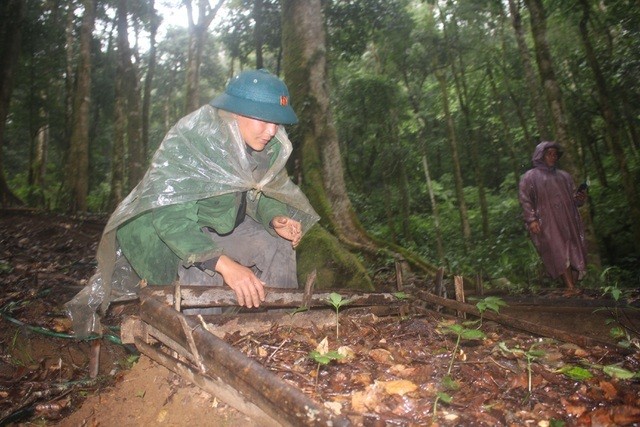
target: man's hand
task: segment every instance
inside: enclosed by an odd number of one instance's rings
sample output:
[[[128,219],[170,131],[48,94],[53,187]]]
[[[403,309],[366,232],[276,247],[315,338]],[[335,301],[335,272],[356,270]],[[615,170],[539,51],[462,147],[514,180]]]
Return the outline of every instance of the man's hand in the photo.
[[[264,283],[248,268],[238,263],[225,255],[221,255],[214,269],[222,275],[225,283],[235,292],[238,304],[249,308],[258,307],[265,299]]]
[[[534,234],[538,234],[540,231],[540,225],[538,221],[536,221],[538,220],[534,221],[529,224],[529,230]]]
[[[272,226],[277,234],[281,237],[292,242],[293,249],[294,247],[295,249],[300,242],[302,235],[302,226],[299,222],[288,217],[282,216],[275,216],[271,222]]]
[[[575,201],[580,205],[585,203],[587,196],[586,191],[582,190],[584,191],[579,191],[575,193],[574,197]]]

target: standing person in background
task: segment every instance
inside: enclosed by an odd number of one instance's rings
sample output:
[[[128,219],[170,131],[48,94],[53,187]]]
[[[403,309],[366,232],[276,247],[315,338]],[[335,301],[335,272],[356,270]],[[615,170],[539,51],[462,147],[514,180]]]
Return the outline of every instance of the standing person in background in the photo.
[[[577,190],[570,174],[557,168],[556,163],[564,153],[556,142],[545,141],[538,144],[532,157],[533,167],[522,176],[519,186],[519,198],[523,211],[523,218],[530,233],[530,237],[540,256],[549,275],[555,279],[561,277],[567,288],[567,294],[577,293],[576,282],[584,277],[586,270],[586,247],[582,221],[578,208],[586,202],[587,188],[583,185]]]

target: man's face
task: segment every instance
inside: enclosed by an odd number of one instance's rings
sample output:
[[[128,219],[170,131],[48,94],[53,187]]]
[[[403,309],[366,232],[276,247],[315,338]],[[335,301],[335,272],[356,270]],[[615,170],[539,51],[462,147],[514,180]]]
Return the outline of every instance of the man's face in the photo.
[[[273,123],[266,122],[259,120],[235,114],[234,116],[238,124],[241,136],[246,144],[255,151],[262,151],[273,137],[275,135],[278,125]]]
[[[547,148],[549,149],[545,150],[544,156],[544,160],[545,164],[549,167],[554,167],[558,159],[558,153],[556,148]]]

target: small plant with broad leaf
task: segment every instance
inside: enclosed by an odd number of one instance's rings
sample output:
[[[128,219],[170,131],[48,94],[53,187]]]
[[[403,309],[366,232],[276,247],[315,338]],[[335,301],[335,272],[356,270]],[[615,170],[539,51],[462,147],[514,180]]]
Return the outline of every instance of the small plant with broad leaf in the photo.
[[[461,340],[482,340],[486,337],[484,333],[478,329],[468,327],[475,326],[479,321],[468,321],[461,324],[455,323],[451,324],[447,324],[444,322],[439,325],[442,332],[456,336],[456,340],[454,348],[452,352],[452,356],[447,373],[447,376],[451,374],[452,369],[460,344]]]
[[[456,336],[456,341],[452,353],[451,358],[446,375],[442,379],[440,385],[441,390],[437,392],[433,407],[433,417],[434,423],[436,418],[438,403],[442,402],[446,404],[450,403],[454,398],[445,391],[456,390],[459,388],[459,383],[452,378],[451,372],[462,340],[481,340],[485,338],[485,334],[474,327],[480,321],[468,321],[461,324],[443,321],[439,325],[438,330],[442,333]]]
[[[343,298],[339,293],[332,292],[329,296],[327,302],[335,309],[336,317],[336,339],[339,339],[339,312],[340,308],[350,303],[350,300]]]
[[[309,353],[309,357],[317,363],[316,374],[316,389],[317,387],[320,369],[321,366],[327,365],[333,361],[341,359],[344,357],[340,352],[334,350],[329,352],[328,340],[326,336],[318,345],[315,350],[313,350]]]
[[[393,296],[399,300],[403,301],[409,299],[409,295],[404,292],[397,292],[393,293]]]
[[[617,280],[612,279],[617,271],[617,267],[608,267],[600,274],[600,280],[605,283],[611,283],[607,286],[602,287],[602,296],[610,295],[616,304],[615,308],[600,308],[596,311],[608,310],[613,317],[606,320],[606,325],[612,325],[610,332],[610,336],[617,341],[618,345],[624,348],[629,348],[634,347],[640,350],[640,333],[626,320],[617,304],[623,301],[627,301],[631,299],[631,291],[622,289],[618,285]],[[638,308],[627,303],[624,309],[638,313]]]
[[[493,296],[489,296],[479,300],[475,305],[480,313],[480,323],[482,323],[483,315],[487,310],[492,311],[499,315],[500,308],[509,305],[499,297]]]
[[[498,344],[498,346],[502,351],[506,353],[510,353],[517,357],[523,357],[526,361],[527,365],[528,381],[528,391],[530,395],[532,388],[532,363],[539,358],[544,356],[547,353],[543,350],[537,349],[535,348],[537,343],[532,344],[527,350],[522,349],[518,346],[511,348],[507,347],[506,343],[503,341]]]

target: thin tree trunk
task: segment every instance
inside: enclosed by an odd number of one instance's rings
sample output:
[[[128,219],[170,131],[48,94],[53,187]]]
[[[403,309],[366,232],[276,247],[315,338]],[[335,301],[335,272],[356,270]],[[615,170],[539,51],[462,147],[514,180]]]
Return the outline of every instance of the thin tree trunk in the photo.
[[[7,184],[4,172],[2,150],[6,120],[8,113],[13,87],[14,76],[20,50],[24,15],[25,15],[25,2],[21,0],[9,0],[0,6],[0,40],[2,44],[0,48],[2,55],[0,58],[0,200],[3,206],[22,205],[22,201],[11,191]]]
[[[563,166],[576,180],[585,175],[577,168],[574,158],[577,154],[578,148],[569,132],[561,90],[556,78],[552,59],[546,37],[546,18],[544,8],[541,0],[524,0],[530,12],[531,28],[535,44],[537,64],[551,113],[556,135],[555,141],[565,148],[568,153],[562,160]],[[590,210],[583,209],[583,217],[585,228],[585,238],[587,242],[591,263],[598,267],[602,264],[597,241],[593,227],[593,221]]]
[[[453,166],[455,185],[461,224],[461,230],[464,240],[466,249],[470,249],[471,231],[468,218],[468,210],[464,196],[462,175],[458,152],[458,147],[457,138],[454,125],[449,106],[446,78],[442,71],[436,71],[435,75],[440,85],[443,109],[447,126],[449,144],[450,144]]]
[[[519,5],[519,0],[508,0],[511,17],[520,56],[531,101],[533,111],[539,135],[539,140],[527,142],[535,146],[539,141],[550,140],[553,136],[542,97],[538,78],[536,76],[529,51],[526,41],[525,33],[523,29]]]
[[[131,189],[140,181],[145,171],[145,156],[141,133],[142,129],[141,122],[141,106],[138,74],[132,61],[132,55],[129,43],[127,0],[118,0],[117,24],[118,32],[117,38],[118,54],[118,62],[122,78],[121,96],[125,98],[123,105],[125,117],[124,122],[127,130],[124,142],[125,152],[129,155],[124,170],[127,178],[124,183],[123,189]],[[116,204],[122,200],[117,198]]]
[[[256,58],[256,68],[260,69],[264,67],[263,58],[263,19],[262,15],[263,11],[263,0],[254,0],[253,11],[252,13],[254,22],[254,38]]]
[[[411,212],[410,208],[411,202],[411,193],[409,189],[409,183],[404,158],[399,161],[399,166],[400,171],[398,179],[399,180],[400,198],[402,226],[403,235],[406,241],[409,242],[414,241],[413,235],[411,231],[410,222],[410,216]]]
[[[126,5],[125,0],[120,0],[118,5],[117,18],[117,64],[115,78],[114,129],[114,135],[111,158],[111,190],[108,203],[109,210],[113,210],[124,198],[126,185],[125,180],[126,173],[125,160],[125,156],[127,141],[127,137],[128,117],[127,113],[128,107],[128,84],[127,80],[128,76],[128,42],[127,19]]]
[[[481,214],[483,237],[488,238],[490,233],[489,226],[489,219],[485,188],[480,167],[480,158],[478,149],[479,137],[472,124],[471,112],[469,107],[466,80],[466,72],[462,57],[455,50],[450,57],[450,64],[455,87],[460,107],[464,117],[467,135],[467,146],[470,147],[473,172],[478,192],[478,196]],[[450,20],[453,32],[453,40],[449,30],[450,26],[445,18],[443,13],[440,13],[443,31],[447,45],[454,45],[458,44],[457,35],[458,30],[456,16],[452,16]]]
[[[73,100],[73,122],[70,140],[69,157],[67,172],[67,189],[71,191],[68,211],[73,212],[86,211],[87,206],[89,163],[89,128],[91,85],[91,44],[95,15],[95,0],[83,0],[84,10],[80,32],[80,44],[79,61],[77,69],[75,90]]]
[[[393,204],[392,192],[389,187],[386,174],[383,174],[383,183],[384,205],[386,217],[386,222],[389,229],[389,234],[392,242],[396,244],[398,243],[397,233],[395,227],[395,216],[392,209]]]
[[[157,31],[160,23],[160,19],[154,7],[154,0],[149,0],[150,18],[151,23],[150,28],[150,36],[149,61],[143,91],[142,118],[142,145],[143,153],[145,160],[149,153],[150,125],[151,103],[151,90],[155,73],[157,50],[156,41]]]
[[[434,194],[426,153],[422,157],[422,163],[425,176],[433,213],[434,222],[434,226],[436,234],[436,239],[438,259],[441,262],[443,262],[445,257],[444,253],[444,249],[442,237],[442,232],[440,224],[440,217],[437,202]]]
[[[65,47],[66,61],[65,90],[65,126],[64,130],[65,134],[65,143],[71,140],[71,130],[73,126],[73,106],[74,84],[75,73],[74,66],[74,58],[75,56],[74,49],[76,45],[75,40],[74,28],[75,12],[75,6],[73,2],[68,2],[68,6],[65,33],[66,49]]]
[[[503,143],[506,147],[509,154],[509,159],[514,173],[515,189],[517,190],[519,185],[520,173],[519,165],[510,131],[509,123],[506,117],[502,102],[500,102],[500,95],[498,91],[491,66],[488,63],[486,66],[487,70],[487,74],[492,95],[496,103],[496,108],[500,121],[501,126]]]
[[[30,203],[34,203],[39,207],[45,207],[44,190],[47,156],[50,136],[49,127],[49,116],[45,110],[41,109],[39,113],[41,124],[34,137],[32,143],[32,148],[30,157],[29,174],[28,182],[29,184],[29,198]]]
[[[330,224],[334,233],[343,241],[357,247],[374,249],[375,245],[366,234],[358,222],[347,194],[338,139],[330,109],[326,57],[326,36],[320,0],[284,0],[282,5],[283,15],[283,23],[284,75],[290,89],[294,107],[301,116],[300,135],[302,146],[302,164],[305,180],[302,184],[308,197],[322,218]]]
[[[608,135],[607,139],[611,150],[616,158],[622,179],[622,183],[630,210],[631,218],[640,218],[640,201],[637,195],[634,177],[629,169],[624,148],[621,141],[620,134],[621,125],[618,119],[619,115],[614,109],[610,92],[603,74],[594,49],[589,38],[588,25],[590,18],[590,7],[586,0],[580,0],[583,16],[579,25],[581,37],[585,50],[587,61],[594,75],[599,102],[600,111],[605,123]],[[640,251],[640,221],[631,221],[636,249]]]
[[[184,0],[184,3],[187,8],[189,27],[189,38],[186,80],[186,114],[200,108],[199,89],[200,68],[204,46],[207,38],[207,30],[225,0],[218,0],[217,4],[212,8],[207,0],[197,0],[198,4],[198,19],[197,24],[193,18],[193,13],[191,0]]]

